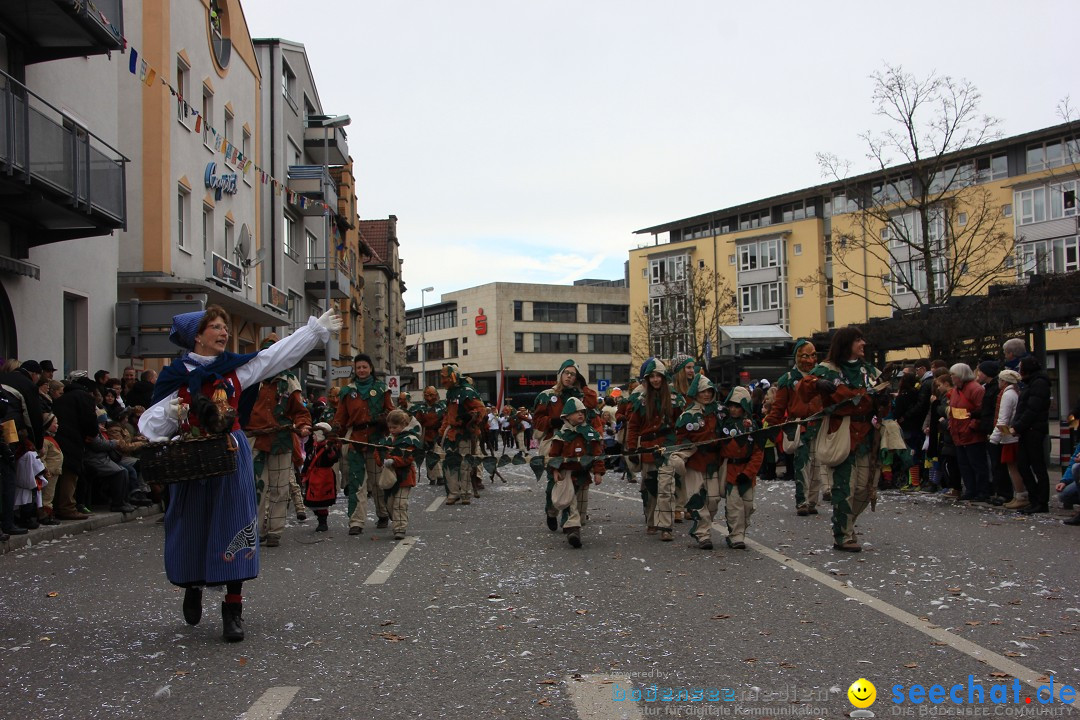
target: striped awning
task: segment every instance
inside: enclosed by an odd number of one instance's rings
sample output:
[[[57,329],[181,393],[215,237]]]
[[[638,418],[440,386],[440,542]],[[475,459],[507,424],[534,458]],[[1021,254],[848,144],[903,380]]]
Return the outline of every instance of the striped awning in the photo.
[[[40,268],[34,264],[5,256],[0,255],[0,272],[9,273],[29,277],[36,280],[40,280]]]

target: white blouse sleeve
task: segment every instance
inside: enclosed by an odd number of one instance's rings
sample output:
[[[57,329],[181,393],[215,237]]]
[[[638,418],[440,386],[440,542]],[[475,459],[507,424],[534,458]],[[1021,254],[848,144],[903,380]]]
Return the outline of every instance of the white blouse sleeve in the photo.
[[[174,392],[151,406],[144,412],[139,421],[139,431],[150,440],[155,442],[169,440],[178,434],[179,428],[177,419],[168,417],[168,408],[171,402],[178,397],[178,393]]]
[[[329,340],[330,336],[329,330],[320,325],[315,317],[310,317],[307,324],[288,336],[259,352],[256,356],[236,370],[237,379],[243,389],[273,376],[296,365],[313,349]]]

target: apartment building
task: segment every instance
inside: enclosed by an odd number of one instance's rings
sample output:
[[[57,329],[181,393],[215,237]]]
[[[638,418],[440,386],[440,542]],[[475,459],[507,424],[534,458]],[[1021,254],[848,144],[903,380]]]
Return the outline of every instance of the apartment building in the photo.
[[[402,263],[397,228],[398,217],[391,215],[386,219],[359,221],[360,238],[366,247],[363,270],[364,280],[364,301],[363,352],[372,358],[375,371],[380,374],[402,375],[406,368],[405,344],[406,340],[404,294],[406,288],[402,273]]]
[[[443,362],[454,362],[471,378],[486,401],[494,403],[501,397],[512,403],[530,405],[537,392],[554,386],[559,366],[568,358],[574,359],[585,372],[592,387],[623,384],[630,378],[630,322],[627,283],[623,280],[578,280],[572,286],[497,282],[442,294],[436,302],[406,311],[407,358],[415,376],[410,389],[439,384],[438,375]]]
[[[110,368],[114,363],[113,307],[117,296],[115,274],[119,254],[116,233],[129,222],[125,191],[132,177],[127,164],[132,152],[121,143],[118,94],[121,78],[114,67],[124,63],[125,3],[121,0],[97,0],[95,8],[68,0],[14,0],[0,4],[0,231],[0,357],[51,361],[61,370]]]

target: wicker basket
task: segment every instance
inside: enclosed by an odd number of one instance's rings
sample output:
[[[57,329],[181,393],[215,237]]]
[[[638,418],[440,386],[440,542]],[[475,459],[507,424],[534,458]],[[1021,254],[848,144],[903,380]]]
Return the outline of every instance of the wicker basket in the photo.
[[[199,480],[226,475],[235,472],[237,467],[237,447],[229,434],[219,434],[187,439],[150,443],[138,451],[141,472],[148,483],[166,484]]]

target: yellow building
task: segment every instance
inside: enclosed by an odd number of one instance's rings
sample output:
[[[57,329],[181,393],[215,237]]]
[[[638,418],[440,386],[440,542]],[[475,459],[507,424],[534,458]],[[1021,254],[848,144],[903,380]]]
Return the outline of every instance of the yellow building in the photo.
[[[807,188],[637,230],[653,239],[629,252],[630,310],[658,318],[668,305],[683,311],[687,277],[715,269],[726,292],[719,302],[735,300],[734,324],[777,327],[778,335],[807,336],[832,328],[886,317],[929,303],[921,257],[914,256],[901,238],[928,235],[935,247],[950,248],[935,258],[935,287],[949,287],[952,295],[985,294],[991,283],[1025,282],[1034,274],[1070,272],[1080,269],[1080,235],[1077,224],[1077,183],[1080,176],[1080,141],[1074,139],[1072,125],[1065,124],[995,141],[943,157],[927,187],[941,182],[948,190],[927,213],[925,231],[910,208],[912,195],[917,195],[919,169],[909,165]],[[1059,405],[1070,406],[1080,390],[1080,381],[1070,390],[1069,361],[1080,365],[1080,325],[1050,325],[1046,335],[1047,367],[1059,382]],[[656,342],[640,324],[634,326],[634,363],[649,354],[666,356],[703,347],[702,334],[712,348],[721,347],[720,332],[697,325],[697,341],[688,331],[681,343]],[[977,240],[959,262],[951,249],[969,237]]]

